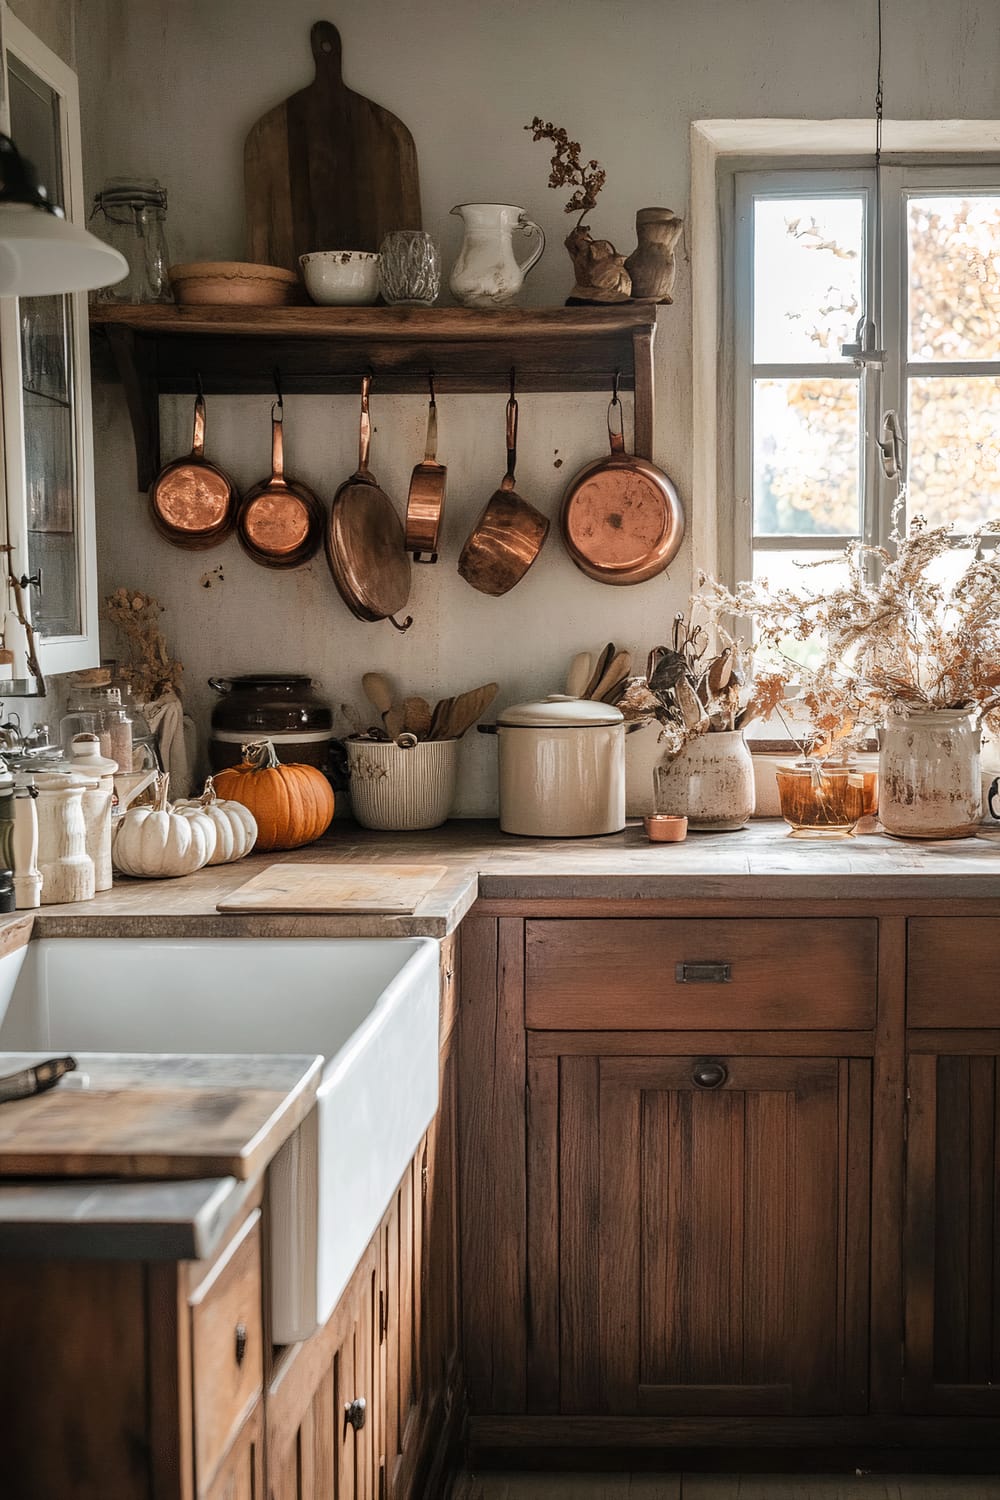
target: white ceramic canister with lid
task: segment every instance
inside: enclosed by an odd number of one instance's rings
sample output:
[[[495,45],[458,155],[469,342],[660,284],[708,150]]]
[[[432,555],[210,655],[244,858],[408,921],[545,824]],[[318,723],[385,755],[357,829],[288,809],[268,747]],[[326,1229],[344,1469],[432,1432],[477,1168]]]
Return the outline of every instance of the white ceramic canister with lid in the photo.
[[[552,695],[544,700],[511,706],[498,715],[500,830],[525,836],[554,837],[598,836],[619,831],[625,827],[625,762],[623,714],[616,707],[591,700]]]
[[[38,823],[38,867],[42,880],[41,901],[43,905],[92,899],[95,893],[95,865],[87,851],[86,832],[82,801],[87,785],[83,778],[56,773],[35,776],[34,782],[38,792],[36,807]]]
[[[82,733],[74,736],[70,743],[70,758],[74,771],[87,781],[82,802],[86,832],[87,851],[94,863],[96,892],[111,889],[113,882],[111,850],[112,836],[112,807],[114,791],[114,777],[119,768],[117,762],[101,755],[98,734]]]

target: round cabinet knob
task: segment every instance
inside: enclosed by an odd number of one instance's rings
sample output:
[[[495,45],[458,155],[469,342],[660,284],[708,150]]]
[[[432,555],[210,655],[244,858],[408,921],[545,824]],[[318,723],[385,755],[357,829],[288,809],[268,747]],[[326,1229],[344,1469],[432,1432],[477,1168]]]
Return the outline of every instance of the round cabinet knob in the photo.
[[[701,1059],[695,1065],[692,1075],[693,1082],[698,1087],[704,1089],[715,1089],[723,1085],[728,1077],[728,1071],[725,1065],[720,1061],[711,1059]]]
[[[345,1406],[345,1421],[357,1432],[364,1427],[366,1419],[366,1400],[362,1397],[357,1397]]]
[[[248,1334],[246,1326],[242,1322],[236,1325],[235,1334],[235,1356],[237,1365],[242,1366],[246,1355],[248,1338]]]

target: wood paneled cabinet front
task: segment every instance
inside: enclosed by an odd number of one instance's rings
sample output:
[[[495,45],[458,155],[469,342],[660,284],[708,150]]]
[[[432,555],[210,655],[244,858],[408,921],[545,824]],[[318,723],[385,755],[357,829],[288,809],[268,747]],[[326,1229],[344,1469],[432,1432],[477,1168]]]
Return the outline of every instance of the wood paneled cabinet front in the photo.
[[[787,1056],[691,1055],[683,1034],[634,1055],[603,1054],[600,1033],[560,1052],[556,1035],[544,1033],[528,1037],[528,1301],[534,1324],[528,1346],[528,1410],[566,1414],[814,1415],[864,1410],[867,1373],[867,1236],[871,1078],[869,1060]]]

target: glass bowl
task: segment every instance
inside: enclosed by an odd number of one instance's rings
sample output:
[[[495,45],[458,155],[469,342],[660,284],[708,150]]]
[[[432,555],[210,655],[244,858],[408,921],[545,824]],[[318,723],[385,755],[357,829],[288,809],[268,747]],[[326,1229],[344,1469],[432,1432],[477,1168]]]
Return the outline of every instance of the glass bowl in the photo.
[[[875,800],[876,773],[849,766],[824,766],[806,763],[781,767],[775,772],[782,816],[789,825],[791,837],[832,839],[851,837],[860,820]]]

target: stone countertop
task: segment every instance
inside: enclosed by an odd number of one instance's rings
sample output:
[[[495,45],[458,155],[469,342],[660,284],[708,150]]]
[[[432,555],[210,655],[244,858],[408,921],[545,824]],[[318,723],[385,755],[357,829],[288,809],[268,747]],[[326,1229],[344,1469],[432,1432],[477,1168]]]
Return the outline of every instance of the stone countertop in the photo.
[[[456,821],[428,832],[387,834],[339,824],[324,839],[302,850],[253,855],[235,864],[207,868],[185,879],[157,881],[117,879],[113,889],[84,904],[50,906],[9,919],[8,945],[25,941],[33,926],[34,936],[283,936],[444,937],[457,927],[476,900],[611,899],[625,900],[716,899],[999,899],[1000,887],[1000,825],[985,825],[985,837],[933,842],[895,840],[877,833],[840,841],[793,839],[781,820],[757,820],[740,832],[692,834],[681,844],[650,844],[639,822],[614,835],[584,839],[531,839],[502,834],[494,821]],[[432,862],[446,865],[447,873],[411,916],[223,915],[215,911],[217,901],[275,862]]]
[[[255,1182],[226,1177],[174,1181],[125,1181],[113,1179],[23,1180],[0,1182],[0,1259],[36,1257],[165,1260],[199,1259],[213,1254],[226,1231],[255,1188]],[[286,1092],[288,1107],[285,1135],[301,1121],[315,1098],[322,1071],[322,1058],[296,1055],[189,1055],[77,1053],[78,1071],[67,1075],[56,1087],[62,1091],[89,1086],[98,1089],[186,1088],[262,1088]],[[38,1063],[52,1053],[0,1053],[0,1076]]]

